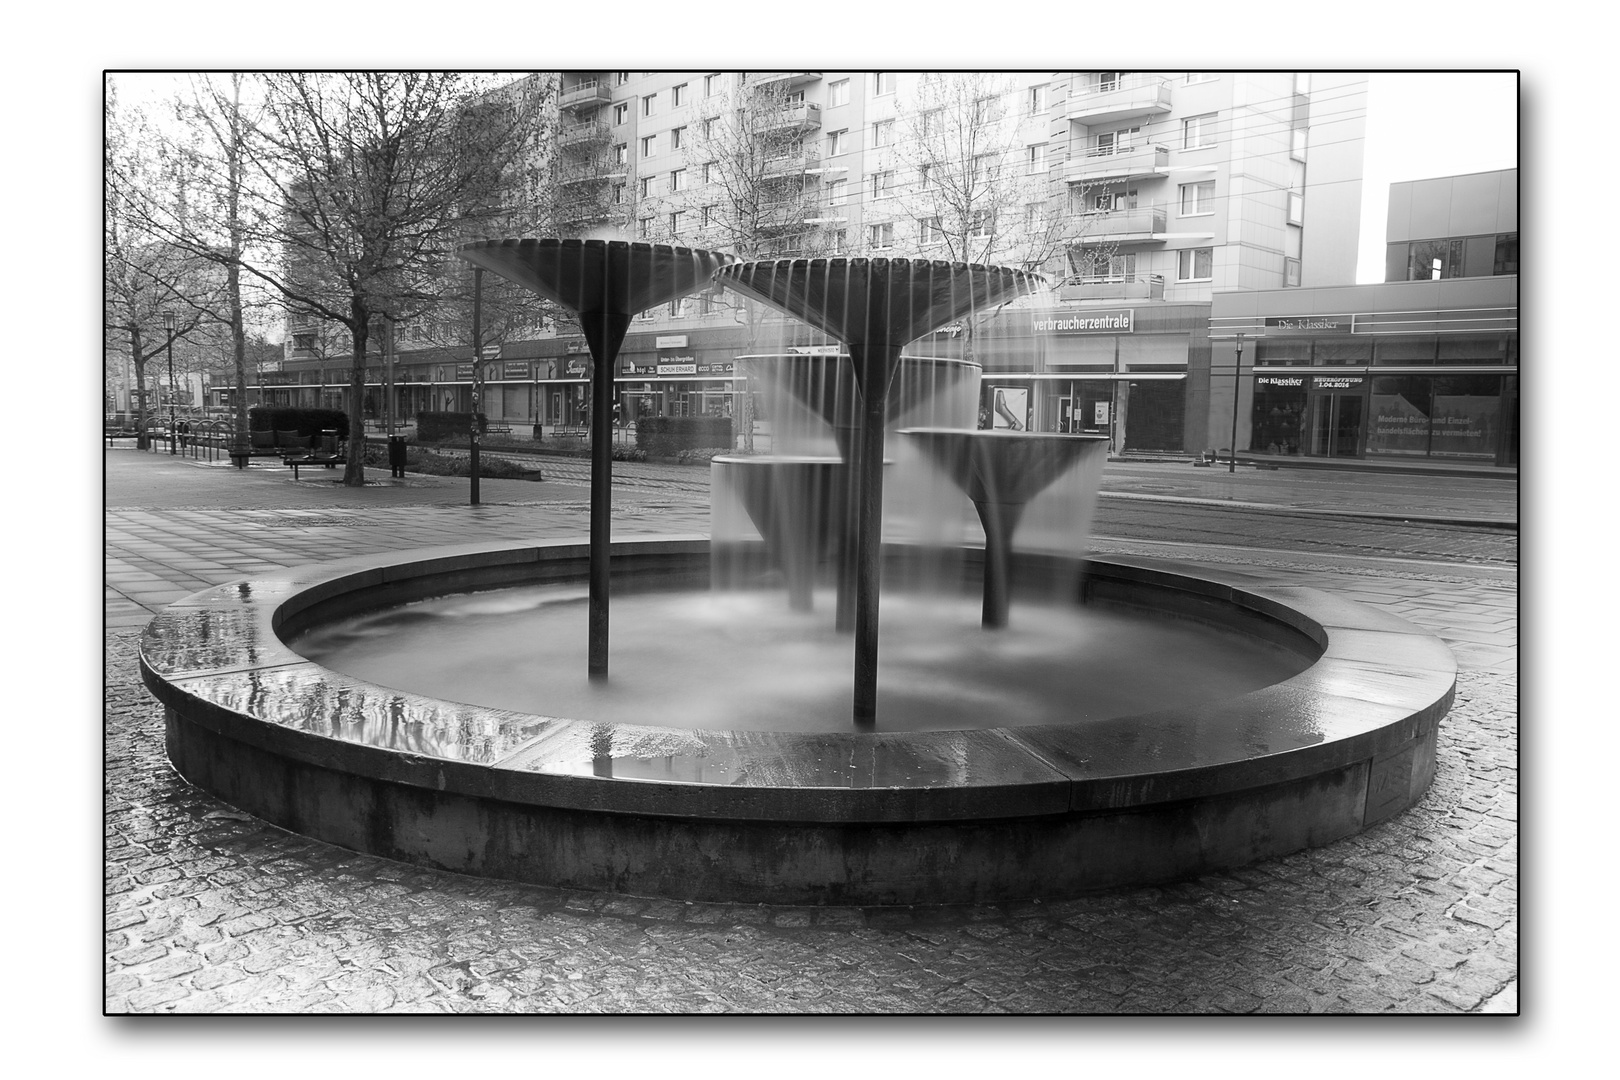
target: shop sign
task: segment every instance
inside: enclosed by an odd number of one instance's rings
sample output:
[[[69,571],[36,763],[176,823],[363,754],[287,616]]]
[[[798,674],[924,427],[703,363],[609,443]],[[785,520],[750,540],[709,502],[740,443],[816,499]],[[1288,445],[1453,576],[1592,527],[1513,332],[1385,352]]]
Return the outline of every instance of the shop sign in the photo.
[[[1116,309],[1112,310],[1089,310],[1083,313],[1068,314],[1035,318],[1033,326],[1037,333],[1084,334],[1109,334],[1132,333],[1134,328],[1134,309]]]
[[[657,374],[661,376],[672,375],[694,375],[698,372],[694,357],[673,357],[666,360],[661,359],[657,364]]]
[[[1300,331],[1343,333],[1351,332],[1351,325],[1346,316],[1292,316],[1288,317],[1265,317],[1264,326],[1269,329],[1302,332]]]
[[[1304,376],[1261,376],[1256,379],[1257,386],[1264,387],[1274,387],[1297,388],[1304,387]]]
[[[483,345],[480,351],[480,358],[486,360],[495,360],[500,359],[502,348],[500,344]]]
[[[588,353],[588,343],[582,339],[575,340],[571,340],[566,343],[566,350],[568,354]]]
[[[1364,379],[1360,377],[1319,377],[1313,378],[1313,387],[1318,390],[1357,389],[1363,384]]]
[[[501,372],[501,377],[505,379],[527,379],[530,374],[529,363],[508,361],[502,363]]]
[[[840,355],[846,350],[843,345],[833,345],[801,346],[790,346],[784,351],[791,355],[812,355],[819,356]]]
[[[624,370],[625,374],[650,375],[654,375],[658,373],[658,365],[655,363],[642,363],[638,364],[633,362],[627,361]]]
[[[697,366],[699,372],[720,375],[733,374],[735,367],[734,361],[719,361]]]
[[[474,378],[474,364],[470,363],[457,363],[455,370],[455,378],[458,380],[470,380]]]
[[[569,376],[582,376],[586,373],[587,365],[585,359],[571,359],[566,362],[566,371]]]
[[[688,346],[688,335],[678,335],[656,336],[655,341],[655,349],[684,348]]]

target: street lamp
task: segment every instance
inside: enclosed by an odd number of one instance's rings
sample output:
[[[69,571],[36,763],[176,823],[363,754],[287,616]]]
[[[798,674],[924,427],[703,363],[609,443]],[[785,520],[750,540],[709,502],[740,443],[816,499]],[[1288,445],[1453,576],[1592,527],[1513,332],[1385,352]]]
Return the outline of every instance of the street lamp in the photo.
[[[1234,368],[1234,384],[1233,391],[1234,395],[1229,463],[1229,474],[1235,474],[1235,461],[1237,432],[1239,408],[1239,394],[1244,334],[1240,331],[1236,335],[1236,362]]]
[[[175,315],[170,311],[164,311],[162,317],[167,336],[167,361],[170,403],[170,420],[169,431],[171,456],[177,453],[176,441],[175,388],[172,347],[177,323]]]

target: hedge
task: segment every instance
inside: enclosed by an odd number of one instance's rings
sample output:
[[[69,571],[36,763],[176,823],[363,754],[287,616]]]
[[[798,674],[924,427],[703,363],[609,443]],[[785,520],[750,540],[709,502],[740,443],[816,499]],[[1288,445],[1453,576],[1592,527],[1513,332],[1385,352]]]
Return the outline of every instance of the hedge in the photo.
[[[660,458],[676,457],[683,450],[734,446],[733,423],[731,418],[706,416],[684,417],[639,417],[636,422],[636,445],[651,457]]]
[[[249,409],[249,431],[295,431],[302,436],[318,436],[324,431],[336,429],[339,439],[347,439],[349,430],[348,415],[343,411],[334,409],[255,406]]]
[[[436,442],[470,435],[472,413],[464,412],[424,411],[416,413],[416,439],[422,442]],[[480,434],[485,434],[488,426],[487,415],[480,412],[477,416]]]

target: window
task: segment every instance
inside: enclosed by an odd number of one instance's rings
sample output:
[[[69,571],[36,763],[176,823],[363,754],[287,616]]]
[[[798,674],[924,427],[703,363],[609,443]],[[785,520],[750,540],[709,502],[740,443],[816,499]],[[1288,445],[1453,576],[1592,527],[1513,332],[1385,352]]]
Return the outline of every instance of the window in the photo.
[[[834,255],[841,255],[846,253],[848,248],[846,229],[840,229],[833,232],[831,239],[832,251]]]
[[[640,218],[638,221],[638,238],[645,239],[650,235],[652,218]]]
[[[653,156],[655,152],[656,140],[656,136],[648,136],[641,139],[641,156],[644,158]]]
[[[715,222],[715,216],[716,206],[712,205],[706,205],[701,208],[701,226],[705,228],[712,226]]]
[[[984,238],[990,236],[994,229],[994,215],[986,211],[978,211],[971,215],[969,230],[971,236],[977,238]]]
[[[871,197],[880,198],[890,194],[894,175],[893,170],[873,173],[871,177]]]
[[[1200,248],[1177,251],[1177,281],[1199,281],[1212,280],[1213,248]]]
[[[687,129],[684,126],[671,129],[670,133],[671,139],[670,146],[671,150],[681,149],[685,142],[685,134]]]
[[[712,183],[717,179],[717,162],[707,162],[702,165],[702,179],[705,184]]]
[[[1310,73],[1296,73],[1294,77],[1294,94],[1307,95],[1311,92],[1311,77]]]
[[[1138,191],[1134,189],[1117,189],[1099,192],[1092,195],[1090,202],[1083,212],[1096,213],[1105,213],[1118,210],[1135,209],[1138,205]]]
[[[702,131],[704,140],[713,140],[715,131],[718,120],[714,118],[711,118],[702,120]]]
[[[1124,73],[1117,71],[1097,72],[1096,92],[1108,92],[1119,88]]]
[[[1291,133],[1291,157],[1296,161],[1302,162],[1306,160],[1307,128],[1294,128]]]
[[[842,79],[829,84],[828,91],[829,108],[848,104],[849,99],[850,79]]]
[[[677,319],[686,317],[688,313],[688,302],[691,297],[682,297],[670,301],[669,306],[669,314],[671,318]]]
[[[1037,144],[1026,147],[1026,172],[1033,175],[1043,173],[1046,167],[1044,159],[1045,144]]]
[[[678,237],[683,231],[688,221],[688,214],[684,211],[676,211],[671,213],[670,218],[670,229],[672,234]]]
[[[826,188],[828,195],[828,205],[834,206],[843,205],[847,202],[847,181],[843,179],[836,179],[828,182]]]
[[[1047,85],[1029,88],[1027,102],[1027,111],[1030,116],[1037,116],[1043,114],[1047,107]]]
[[[877,122],[872,125],[872,147],[879,147],[890,145],[893,141],[894,120],[885,120]]]
[[[1186,85],[1192,85],[1216,80],[1216,75],[1209,73],[1188,73],[1185,77],[1184,81]]]
[[[848,129],[841,129],[828,133],[828,152],[829,156],[837,155],[845,153],[849,150],[849,134]]]
[[[878,72],[873,75],[874,95],[883,95],[893,93],[895,89],[895,72]]]
[[[616,81],[617,85],[626,85],[630,80],[630,72],[616,72]]]
[[[1080,252],[1075,261],[1076,274],[1084,281],[1115,281],[1132,279],[1136,271],[1136,253],[1112,254],[1094,250]]]
[[[1196,149],[1215,145],[1214,130],[1215,114],[1211,113],[1183,119],[1183,149]]]
[[[652,116],[655,112],[657,94],[646,95],[642,99],[642,116]]]
[[[1516,233],[1512,234],[1501,234],[1496,236],[1492,275],[1518,274],[1519,254],[1519,241]]]
[[[921,229],[921,243],[926,246],[944,241],[944,235],[940,225],[940,220],[938,216],[932,216],[923,219],[920,223]]]
[[[672,170],[670,176],[669,191],[674,192],[682,190],[686,187],[686,180],[687,170],[683,169]]]
[[[628,159],[628,144],[616,144],[614,148],[614,163],[621,166],[627,165]]]
[[[1185,216],[1200,215],[1213,213],[1214,207],[1215,181],[1211,180],[1190,184],[1180,185],[1180,215]]]
[[[639,194],[642,199],[648,198],[652,193],[653,177],[648,176],[639,178]]]
[[[627,185],[623,183],[614,183],[612,186],[612,201],[616,204],[622,204],[625,200],[626,189]]]
[[[719,92],[721,83],[721,74],[709,74],[704,77],[704,89],[705,97],[711,97]]]
[[[1285,286],[1296,287],[1300,285],[1300,277],[1301,263],[1299,259],[1293,258],[1285,258]]]
[[[1296,192],[1288,192],[1288,224],[1303,225],[1303,196]]]
[[[626,123],[628,115],[628,103],[621,103],[615,105],[613,109],[613,124],[618,125]]]
[[[931,166],[927,164],[919,165],[918,176],[918,181],[920,189],[928,189],[931,185],[932,181],[931,172]]]
[[[1463,240],[1445,239],[1413,242],[1410,247],[1407,280],[1435,280],[1462,276],[1462,262]]]
[[[869,246],[875,249],[886,249],[893,246],[893,223],[881,223],[868,226],[868,236]]]
[[[673,87],[671,90],[671,108],[677,108],[687,103],[687,98],[688,84],[683,83]]]
[[[926,137],[932,135],[942,133],[943,108],[935,108],[923,112],[920,119],[920,126],[921,134]]]
[[[1117,153],[1129,152],[1140,133],[1140,127],[1132,127],[1108,132],[1100,133],[1097,137],[1097,156],[1107,156]]]
[[[1038,229],[1044,224],[1046,216],[1046,208],[1044,203],[1034,202],[1025,204],[1024,217],[1025,228]]]

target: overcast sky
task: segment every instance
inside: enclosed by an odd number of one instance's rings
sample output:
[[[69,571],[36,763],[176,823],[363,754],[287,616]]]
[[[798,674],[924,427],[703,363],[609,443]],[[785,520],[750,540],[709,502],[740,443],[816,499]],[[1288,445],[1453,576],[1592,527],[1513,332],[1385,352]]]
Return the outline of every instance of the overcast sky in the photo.
[[[1518,167],[1517,78],[1510,73],[1373,73],[1370,77],[1357,283],[1379,282],[1383,280],[1385,232],[1389,185],[1395,182]]]

